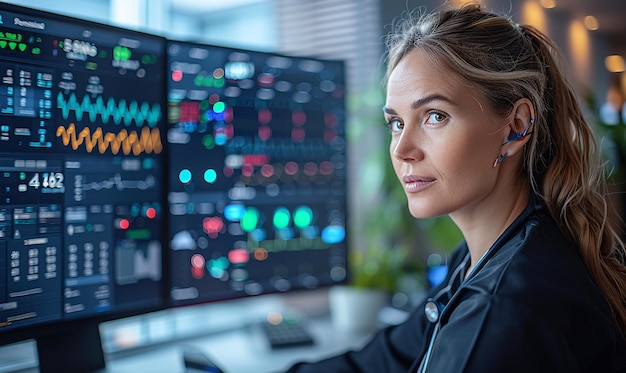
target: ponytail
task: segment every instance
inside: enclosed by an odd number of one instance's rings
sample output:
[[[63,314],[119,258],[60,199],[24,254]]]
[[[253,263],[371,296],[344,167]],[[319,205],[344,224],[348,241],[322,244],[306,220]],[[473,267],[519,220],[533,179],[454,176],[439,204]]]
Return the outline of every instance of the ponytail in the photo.
[[[533,184],[533,189],[543,197],[551,214],[569,239],[578,244],[581,256],[591,275],[610,305],[622,333],[626,336],[626,267],[623,261],[626,256],[625,246],[614,226],[617,219],[610,218],[617,215],[609,203],[609,197],[602,159],[593,131],[584,118],[579,106],[575,93],[557,67],[554,56],[560,57],[557,47],[544,35],[530,26],[522,27],[539,53],[546,76],[545,107],[551,109],[545,111],[544,127],[536,130],[544,132],[529,147],[527,172]],[[542,170],[544,165],[548,165],[544,175],[537,174],[536,170]]]

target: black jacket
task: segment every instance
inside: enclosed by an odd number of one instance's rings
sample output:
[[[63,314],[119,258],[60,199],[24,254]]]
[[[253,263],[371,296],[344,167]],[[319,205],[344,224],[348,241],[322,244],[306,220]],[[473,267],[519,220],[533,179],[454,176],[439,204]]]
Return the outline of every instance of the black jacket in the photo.
[[[609,306],[590,277],[574,245],[566,239],[545,208],[532,202],[495,243],[473,273],[464,281],[464,267],[469,257],[466,245],[462,244],[451,257],[449,276],[438,288],[431,290],[429,299],[442,307],[438,322],[429,322],[424,311],[427,300],[414,311],[405,323],[381,330],[362,350],[350,352],[312,364],[299,363],[288,370],[295,373],[322,372],[421,372],[424,362],[428,360],[425,371],[429,373],[548,372],[626,372],[626,343],[612,318]],[[427,353],[433,339],[432,352]]]

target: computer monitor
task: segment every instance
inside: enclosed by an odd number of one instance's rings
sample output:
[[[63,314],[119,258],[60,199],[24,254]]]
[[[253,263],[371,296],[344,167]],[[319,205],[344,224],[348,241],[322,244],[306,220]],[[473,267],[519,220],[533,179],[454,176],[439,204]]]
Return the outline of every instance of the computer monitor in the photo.
[[[179,41],[168,40],[168,109],[169,189],[168,196],[170,255],[170,305],[179,306],[273,293],[320,288],[346,281],[347,164],[346,157],[344,62],[340,61],[298,57]]]
[[[0,206],[0,345],[32,337],[38,340],[40,371],[88,371],[104,366],[98,330],[98,322],[164,308],[167,294],[162,257],[166,212],[163,182],[165,178],[165,38],[0,3],[0,184],[2,192]]]

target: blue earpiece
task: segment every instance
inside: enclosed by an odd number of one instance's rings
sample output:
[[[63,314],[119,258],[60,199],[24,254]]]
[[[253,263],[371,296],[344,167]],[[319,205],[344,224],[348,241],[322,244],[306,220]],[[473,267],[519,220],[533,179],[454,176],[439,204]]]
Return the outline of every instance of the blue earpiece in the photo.
[[[529,135],[533,133],[531,132],[533,131],[529,132],[530,127],[534,124],[535,119],[533,118],[532,117],[530,122],[523,132],[520,132],[512,134],[507,137],[507,141],[505,141],[502,145],[506,144],[513,141],[519,141]]]

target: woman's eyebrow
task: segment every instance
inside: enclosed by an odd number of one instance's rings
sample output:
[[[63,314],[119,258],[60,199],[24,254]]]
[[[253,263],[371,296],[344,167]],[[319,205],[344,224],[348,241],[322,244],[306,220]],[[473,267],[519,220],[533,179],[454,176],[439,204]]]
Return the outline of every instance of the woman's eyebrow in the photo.
[[[452,105],[456,105],[452,100],[445,96],[440,94],[432,94],[414,101],[413,101],[410,106],[412,110],[417,109],[422,106],[433,101],[443,101],[447,103]],[[389,114],[394,115],[398,114],[394,110],[388,107],[384,106],[383,108],[383,112]]]

